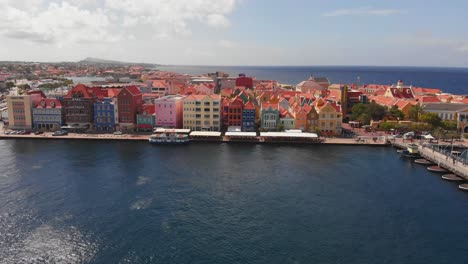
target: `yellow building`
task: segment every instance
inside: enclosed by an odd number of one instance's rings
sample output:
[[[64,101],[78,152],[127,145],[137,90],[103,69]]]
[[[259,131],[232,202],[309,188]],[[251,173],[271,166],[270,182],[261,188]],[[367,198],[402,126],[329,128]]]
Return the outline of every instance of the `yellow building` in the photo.
[[[342,115],[340,106],[334,102],[333,103],[325,100],[319,97],[314,104],[314,106],[318,116],[318,127],[323,133],[333,135],[337,135],[341,134],[342,119]]]
[[[184,99],[183,106],[183,129],[190,129],[196,131],[221,131],[221,95],[190,95]]]
[[[7,96],[8,119],[9,123],[9,129],[32,129],[33,120],[32,119],[32,107],[34,104],[38,104],[42,97],[38,94],[33,94],[31,95]]]

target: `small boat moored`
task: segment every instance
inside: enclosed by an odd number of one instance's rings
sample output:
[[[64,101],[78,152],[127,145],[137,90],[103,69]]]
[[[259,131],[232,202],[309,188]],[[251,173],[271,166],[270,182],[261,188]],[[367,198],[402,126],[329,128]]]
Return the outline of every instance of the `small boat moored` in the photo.
[[[447,170],[441,167],[437,166],[431,166],[427,167],[427,170],[434,172],[447,172]]]
[[[454,174],[444,174],[446,175],[442,175],[441,178],[448,181],[464,181],[464,179]]]
[[[434,163],[425,159],[416,159],[414,162],[418,164],[426,165],[430,165]]]
[[[464,191],[468,191],[468,184],[461,184],[460,186],[459,184],[459,189]]]

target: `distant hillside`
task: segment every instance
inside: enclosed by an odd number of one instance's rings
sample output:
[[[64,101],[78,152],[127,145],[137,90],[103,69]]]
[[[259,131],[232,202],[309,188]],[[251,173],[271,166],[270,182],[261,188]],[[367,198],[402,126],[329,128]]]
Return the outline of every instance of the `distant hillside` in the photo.
[[[109,60],[97,58],[89,57],[88,57],[83,60],[77,62],[81,64],[102,64],[121,65],[132,65],[151,66],[158,66],[158,64],[144,63],[139,63],[125,62]]]

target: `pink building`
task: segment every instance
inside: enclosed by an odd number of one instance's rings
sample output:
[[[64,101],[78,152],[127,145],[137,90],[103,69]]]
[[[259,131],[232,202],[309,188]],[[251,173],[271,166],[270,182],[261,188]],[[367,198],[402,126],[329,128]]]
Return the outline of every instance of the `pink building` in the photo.
[[[183,119],[182,121],[183,113],[183,100],[184,96],[180,95],[169,95],[155,100],[155,107],[156,123],[156,127],[173,128],[182,128],[183,124]]]

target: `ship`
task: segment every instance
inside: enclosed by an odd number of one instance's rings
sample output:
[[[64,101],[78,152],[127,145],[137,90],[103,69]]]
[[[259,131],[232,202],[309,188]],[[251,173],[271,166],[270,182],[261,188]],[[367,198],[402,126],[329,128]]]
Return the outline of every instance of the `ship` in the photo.
[[[407,149],[401,151],[401,155],[402,157],[411,158],[419,158],[421,157],[418,149],[418,145],[414,144],[409,144],[407,147]]]
[[[190,139],[188,135],[184,134],[180,134],[173,132],[174,133],[168,132],[164,132],[166,133],[155,134],[151,135],[149,139],[149,143],[154,144],[158,144],[165,145],[165,144],[169,145],[173,144],[175,145],[186,144],[190,143]]]

